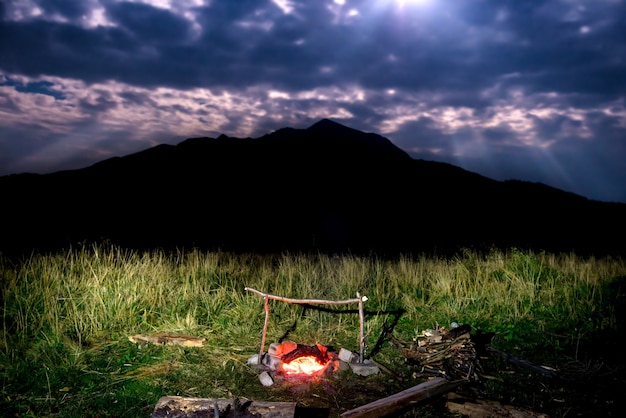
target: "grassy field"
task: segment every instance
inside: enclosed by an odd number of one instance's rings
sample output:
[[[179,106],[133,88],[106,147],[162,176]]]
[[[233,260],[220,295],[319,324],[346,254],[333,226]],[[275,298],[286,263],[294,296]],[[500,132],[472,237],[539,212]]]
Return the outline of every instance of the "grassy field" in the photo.
[[[492,335],[490,346],[533,362],[576,375],[577,385],[624,385],[624,370],[617,354],[616,334],[623,329],[626,261],[616,258],[582,258],[573,254],[553,254],[494,250],[486,254],[467,251],[455,257],[401,257],[390,261],[371,257],[285,254],[268,256],[190,250],[173,253],[132,251],[98,243],[51,254],[34,255],[21,261],[2,259],[0,270],[2,333],[0,340],[0,412],[8,417],[148,417],[161,395],[226,398],[243,397],[260,401],[295,401],[303,407],[329,408],[331,416],[420,383],[392,340],[410,342],[425,329],[455,322],[472,325],[473,335]],[[293,298],[341,300],[354,298],[357,292],[368,297],[365,307],[366,357],[371,357],[404,378],[401,382],[387,373],[365,378],[350,374],[304,388],[262,387],[256,369],[245,361],[259,351],[264,320],[263,298],[244,290],[245,286],[276,295]],[[611,391],[603,395],[580,397],[576,384],[548,381],[496,358],[484,358],[484,366],[490,376],[475,389],[483,396],[560,416],[582,416],[593,411],[611,415],[614,406]],[[305,344],[318,343],[359,352],[359,317],[352,312],[332,312],[272,301],[267,343],[290,340]],[[131,343],[128,336],[159,332],[180,333],[207,338],[203,347],[160,346]],[[408,412],[406,416],[445,416],[435,401]]]

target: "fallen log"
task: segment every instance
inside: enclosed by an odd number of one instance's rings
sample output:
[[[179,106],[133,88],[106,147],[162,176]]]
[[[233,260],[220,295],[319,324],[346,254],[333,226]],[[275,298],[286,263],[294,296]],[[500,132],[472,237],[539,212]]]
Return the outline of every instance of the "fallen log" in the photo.
[[[189,398],[177,396],[164,396],[159,399],[150,418],[197,418],[202,417],[211,418],[215,417],[215,407],[222,411],[233,408],[228,406],[238,402],[231,399],[195,398]],[[259,416],[263,418],[293,418],[295,415],[296,403],[286,402],[275,402],[253,401],[246,408],[251,415],[246,416]]]
[[[370,403],[342,413],[340,417],[349,418],[374,418],[383,417],[407,409],[415,404],[441,395],[454,390],[467,381],[463,380],[448,381],[442,378],[436,378],[408,389],[385,398],[380,399]]]
[[[148,335],[142,335],[140,334],[128,337],[129,340],[134,343],[149,343],[159,345],[180,345],[186,347],[202,347],[205,340],[205,338],[180,334],[160,333]]]
[[[516,407],[511,405],[505,405],[493,400],[466,398],[467,397],[450,392],[447,396],[446,408],[453,414],[459,414],[466,417],[473,418],[513,417],[516,418],[549,418],[548,415],[530,410],[525,408]]]

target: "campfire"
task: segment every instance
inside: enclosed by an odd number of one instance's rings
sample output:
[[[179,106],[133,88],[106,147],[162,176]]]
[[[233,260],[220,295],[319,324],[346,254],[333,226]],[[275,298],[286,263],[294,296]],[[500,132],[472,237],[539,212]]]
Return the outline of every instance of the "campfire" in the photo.
[[[248,364],[256,365],[262,372],[258,378],[264,386],[272,386],[276,378],[288,381],[294,381],[313,380],[327,377],[344,368],[351,369],[354,373],[364,376],[380,373],[378,367],[367,360],[359,361],[358,355],[348,350],[341,348],[338,354],[334,352],[328,347],[321,344],[306,345],[288,342],[270,344],[268,352],[262,355],[257,354],[249,358]]]
[[[287,375],[314,375],[326,368],[326,364],[320,363],[316,357],[312,356],[304,356],[296,358],[289,363],[283,363],[283,372]]]
[[[311,345],[312,346],[290,342],[276,343],[270,344],[268,352],[262,356],[256,355],[249,359],[249,363],[259,365],[271,379],[271,383],[267,377],[261,378],[262,383],[268,385],[274,382],[269,374],[285,378],[310,379],[333,373],[339,369],[339,357],[327,347],[321,344]]]
[[[264,370],[259,377],[262,384],[268,387],[274,383],[274,376],[289,378],[311,379],[331,374],[338,370],[342,364],[346,364],[357,374],[365,376],[381,372],[377,366],[364,358],[365,339],[364,334],[364,320],[363,303],[369,299],[357,293],[357,298],[340,301],[332,301],[316,299],[296,299],[267,294],[246,286],[245,290],[250,291],[264,298],[265,320],[262,334],[261,347],[259,353],[249,358],[248,364],[255,365]],[[355,354],[342,348],[338,355],[322,344],[316,344],[311,346],[289,342],[271,344],[267,353],[264,352],[265,342],[269,317],[269,300],[274,300],[297,304],[322,304],[331,305],[358,304],[358,308],[360,324],[359,331],[359,338],[360,354]]]

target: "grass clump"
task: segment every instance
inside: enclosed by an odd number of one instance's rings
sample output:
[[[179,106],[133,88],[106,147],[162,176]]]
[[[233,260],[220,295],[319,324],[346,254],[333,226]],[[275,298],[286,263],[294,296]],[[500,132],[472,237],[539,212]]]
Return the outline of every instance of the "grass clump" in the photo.
[[[355,297],[357,292],[370,298],[365,305],[368,354],[407,375],[404,383],[389,384],[386,374],[375,378],[381,380],[370,395],[375,399],[416,384],[399,351],[384,338],[392,332],[399,340],[410,341],[424,329],[456,322],[471,324],[474,330],[494,334],[492,345],[540,363],[566,357],[578,360],[580,342],[607,331],[618,331],[622,319],[626,263],[618,258],[583,258],[575,255],[493,250],[489,253],[465,252],[454,257],[399,257],[393,260],[370,257],[291,254],[272,255],[234,254],[193,250],[175,252],[126,250],[112,245],[94,244],[52,254],[36,254],[21,261],[0,260],[2,327],[0,342],[0,408],[12,416],[49,416],[148,417],[161,395],[225,398],[242,397],[258,400],[296,400],[303,405],[330,407],[336,414],[350,407],[342,393],[354,378],[346,376],[341,386],[323,387],[297,394],[261,387],[255,370],[245,361],[259,350],[264,318],[263,299],[243,289],[247,286],[269,293],[292,298],[342,300]],[[307,344],[321,343],[358,352],[358,317],[352,308],[340,313],[272,301],[267,343],[288,339]],[[203,348],[145,345],[129,342],[128,336],[158,332],[182,333],[206,338]]]

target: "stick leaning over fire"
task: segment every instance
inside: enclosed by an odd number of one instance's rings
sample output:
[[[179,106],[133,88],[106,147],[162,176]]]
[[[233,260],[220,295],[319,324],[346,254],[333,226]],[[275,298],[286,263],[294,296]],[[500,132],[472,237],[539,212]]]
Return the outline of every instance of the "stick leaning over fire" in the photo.
[[[364,358],[364,348],[365,344],[364,329],[364,316],[363,303],[369,299],[365,296],[361,296],[357,291],[357,298],[340,301],[336,301],[317,299],[297,299],[289,298],[268,294],[249,287],[245,287],[245,290],[255,293],[260,296],[264,297],[265,301],[264,305],[265,313],[265,319],[260,350],[260,356],[264,355],[264,350],[267,328],[269,320],[269,299],[271,299],[294,304],[316,304],[339,305],[357,303],[358,305],[360,326],[360,336],[359,341],[360,351],[359,362],[363,362]]]

